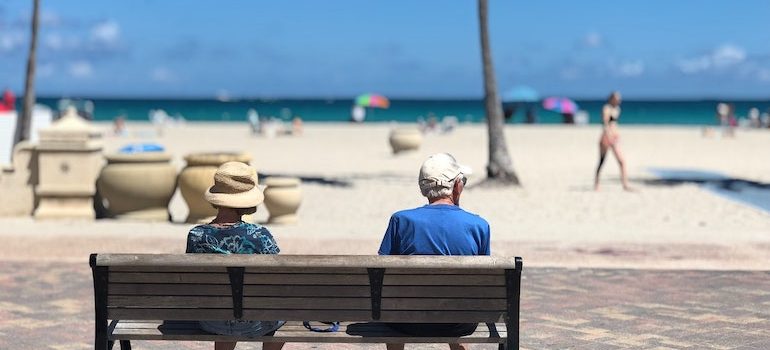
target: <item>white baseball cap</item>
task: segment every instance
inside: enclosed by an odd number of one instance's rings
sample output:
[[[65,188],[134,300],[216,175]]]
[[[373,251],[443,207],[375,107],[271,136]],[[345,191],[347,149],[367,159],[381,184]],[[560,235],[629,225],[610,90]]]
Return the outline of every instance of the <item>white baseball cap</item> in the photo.
[[[421,189],[427,189],[437,186],[449,188],[453,185],[453,181],[458,175],[463,174],[468,175],[472,174],[471,168],[464,165],[459,164],[453,156],[447,153],[439,153],[430,156],[421,166],[419,176],[418,182]]]

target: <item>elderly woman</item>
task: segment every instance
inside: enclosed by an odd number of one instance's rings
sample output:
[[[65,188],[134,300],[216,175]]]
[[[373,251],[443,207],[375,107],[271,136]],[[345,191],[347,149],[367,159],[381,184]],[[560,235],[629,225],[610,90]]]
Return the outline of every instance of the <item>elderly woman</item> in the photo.
[[[600,172],[604,162],[608,150],[612,150],[619,165],[621,173],[621,180],[623,187],[626,191],[632,191],[628,184],[627,175],[624,157],[618,145],[619,139],[618,127],[617,126],[621,111],[620,107],[621,101],[621,94],[616,91],[611,93],[602,109],[602,120],[603,130],[601,135],[599,144],[600,152],[600,157],[597,169],[595,175],[594,190],[599,191]]]
[[[255,169],[241,162],[228,162],[219,167],[214,177],[214,184],[205,194],[205,199],[217,209],[217,216],[208,224],[196,226],[189,231],[186,253],[258,254],[279,254],[279,247],[266,227],[242,221],[242,216],[256,213],[256,207],[265,199],[257,184],[257,177]],[[208,332],[222,335],[255,336],[272,335],[284,322],[279,321],[229,320],[227,321],[200,321],[201,328]],[[236,342],[215,342],[215,350],[234,350]],[[263,343],[263,350],[281,350],[283,343]]]

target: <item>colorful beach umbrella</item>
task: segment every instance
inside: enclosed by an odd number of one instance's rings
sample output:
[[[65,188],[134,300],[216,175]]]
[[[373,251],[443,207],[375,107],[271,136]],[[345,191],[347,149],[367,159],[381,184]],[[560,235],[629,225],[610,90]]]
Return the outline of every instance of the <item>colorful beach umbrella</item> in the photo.
[[[512,103],[519,102],[537,102],[539,99],[539,95],[536,90],[528,86],[518,85],[506,91],[502,95],[502,102],[508,102]]]
[[[356,105],[366,107],[377,108],[381,108],[385,109],[389,108],[390,102],[387,98],[381,95],[375,94],[365,94],[357,97],[355,101],[356,101]]]
[[[565,114],[575,114],[578,110],[578,105],[572,100],[568,98],[562,97],[549,97],[544,100],[543,101],[542,105],[544,109],[555,112]]]

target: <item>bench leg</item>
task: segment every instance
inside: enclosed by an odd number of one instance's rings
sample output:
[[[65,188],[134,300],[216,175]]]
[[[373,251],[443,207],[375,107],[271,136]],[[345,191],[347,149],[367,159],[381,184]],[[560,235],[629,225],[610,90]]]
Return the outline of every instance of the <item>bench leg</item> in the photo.
[[[131,345],[130,340],[120,340],[120,349],[123,350],[131,350]]]

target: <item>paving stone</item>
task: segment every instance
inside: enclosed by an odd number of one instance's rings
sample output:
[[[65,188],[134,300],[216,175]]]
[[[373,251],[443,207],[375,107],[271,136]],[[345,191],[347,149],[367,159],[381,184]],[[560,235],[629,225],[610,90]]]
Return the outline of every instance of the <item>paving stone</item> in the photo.
[[[770,349],[770,274],[766,272],[585,269],[527,268],[524,274],[521,307],[521,348],[528,349],[726,349],[732,350]],[[91,349],[93,334],[93,301],[91,272],[87,264],[55,263],[20,263],[0,261],[0,349],[61,350]],[[204,342],[136,342],[135,349],[213,349],[212,344]],[[383,345],[332,344],[287,344],[286,349],[385,349]],[[407,345],[406,349],[447,349],[445,344],[429,345]],[[259,343],[240,343],[236,349],[262,349]],[[472,345],[471,349],[498,349],[493,345]]]

